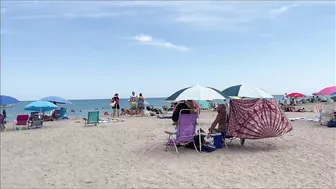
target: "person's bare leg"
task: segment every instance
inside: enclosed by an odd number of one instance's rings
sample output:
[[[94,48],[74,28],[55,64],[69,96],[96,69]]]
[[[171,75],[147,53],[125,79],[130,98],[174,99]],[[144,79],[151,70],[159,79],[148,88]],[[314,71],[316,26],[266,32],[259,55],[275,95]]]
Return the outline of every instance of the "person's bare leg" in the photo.
[[[112,117],[114,118],[116,113],[116,109],[114,107],[113,110],[113,116]]]

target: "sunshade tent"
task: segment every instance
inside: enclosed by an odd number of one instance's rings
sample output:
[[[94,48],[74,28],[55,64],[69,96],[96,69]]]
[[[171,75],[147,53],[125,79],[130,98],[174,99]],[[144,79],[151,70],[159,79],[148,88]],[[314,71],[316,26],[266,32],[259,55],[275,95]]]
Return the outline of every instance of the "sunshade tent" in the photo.
[[[19,103],[20,101],[13,97],[4,95],[1,95],[0,98],[0,105],[4,105],[15,104]]]
[[[262,98],[269,99],[274,98],[273,96],[268,93],[264,90],[260,88],[249,86],[241,84],[242,85],[238,85],[232,86],[222,91],[222,94],[226,97],[230,97],[230,96],[234,97],[247,98]]]
[[[44,101],[55,102],[57,104],[72,104],[71,102],[61,97],[55,96],[47,96],[49,97],[45,97],[41,99],[40,100],[40,101]]]
[[[336,86],[329,86],[331,87],[327,87],[316,93],[313,94],[315,95],[330,95],[336,92]]]
[[[33,102],[25,106],[24,109],[29,111],[33,111],[44,112],[53,110],[57,108],[58,107],[54,104],[50,102],[46,101],[36,101],[34,102]]]
[[[178,91],[173,94],[166,99],[166,102],[171,102],[183,100],[204,100],[225,99],[225,98],[219,90],[209,87],[202,86],[198,85],[194,86],[185,88]]]
[[[301,98],[303,98],[307,96],[301,93],[293,92],[295,93],[291,93],[286,96],[288,97]]]
[[[200,107],[200,108],[205,109],[210,109],[210,107],[209,103],[205,100],[198,100],[197,103]]]

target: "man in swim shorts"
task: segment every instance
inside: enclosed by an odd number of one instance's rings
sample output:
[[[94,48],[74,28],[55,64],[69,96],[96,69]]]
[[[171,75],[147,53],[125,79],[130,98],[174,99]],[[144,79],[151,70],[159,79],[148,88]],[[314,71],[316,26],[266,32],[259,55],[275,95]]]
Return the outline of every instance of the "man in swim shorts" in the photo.
[[[130,115],[132,116],[136,114],[137,107],[136,100],[137,100],[136,97],[134,90],[132,93],[132,97],[131,95],[129,100],[130,106]]]

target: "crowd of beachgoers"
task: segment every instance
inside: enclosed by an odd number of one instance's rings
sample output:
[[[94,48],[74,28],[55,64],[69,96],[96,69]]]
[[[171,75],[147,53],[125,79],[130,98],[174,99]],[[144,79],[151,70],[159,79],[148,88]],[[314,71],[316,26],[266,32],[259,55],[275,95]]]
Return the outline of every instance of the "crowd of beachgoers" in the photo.
[[[66,120],[66,108],[61,111],[53,108],[53,114],[46,117],[33,110],[31,116],[23,115],[14,122],[3,120],[7,130],[1,133],[1,187],[6,188],[28,187],[33,188],[67,188],[74,187],[97,188],[173,187],[185,188],[196,187],[219,188],[223,187],[234,188],[265,188],[274,186],[288,188],[298,187],[321,188],[330,188],[336,184],[333,175],[336,169],[334,148],[335,135],[333,129],[324,125],[336,120],[335,109],[335,102],[314,96],[300,98],[286,93],[280,103],[273,99],[255,99],[234,97],[221,103],[214,101],[205,101],[210,104],[208,110],[203,110],[199,100],[173,100],[170,106],[155,108],[147,104],[143,94],[133,92],[128,100],[130,107],[120,107],[120,100],[118,94],[113,95],[109,104],[113,111],[100,116],[98,111],[89,112],[87,117],[71,117]],[[187,142],[178,137],[180,133],[184,134],[192,131]],[[57,102],[44,102],[38,101],[32,103],[41,103],[54,107]],[[273,115],[266,119],[264,115],[264,111],[272,111]],[[195,180],[212,180],[216,178],[216,182],[198,182]],[[238,127],[237,131],[230,128],[230,123]],[[96,125],[99,127],[83,127],[86,125]],[[5,110],[0,117],[6,117]],[[256,106],[260,107],[256,109],[247,108]],[[233,113],[239,110],[246,113]],[[264,173],[257,176],[255,172]],[[256,119],[252,122],[246,119]],[[247,126],[253,129],[248,131]],[[234,133],[239,131],[247,133]]]

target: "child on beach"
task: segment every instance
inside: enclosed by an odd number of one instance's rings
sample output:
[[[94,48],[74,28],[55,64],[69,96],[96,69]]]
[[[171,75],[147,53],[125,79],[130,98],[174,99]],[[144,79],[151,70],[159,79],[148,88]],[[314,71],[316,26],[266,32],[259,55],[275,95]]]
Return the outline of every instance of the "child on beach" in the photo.
[[[130,115],[132,116],[136,114],[137,112],[136,113],[137,107],[137,103],[136,105],[137,98],[134,91],[132,93],[132,97],[131,95],[129,100],[130,106]]]

